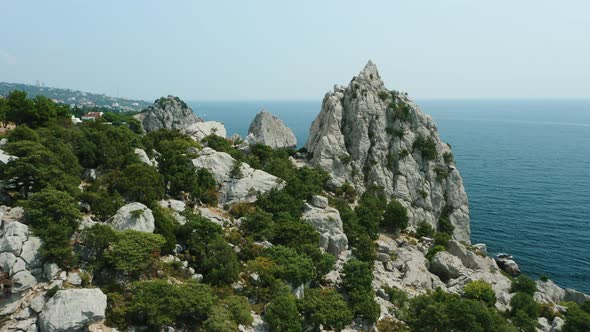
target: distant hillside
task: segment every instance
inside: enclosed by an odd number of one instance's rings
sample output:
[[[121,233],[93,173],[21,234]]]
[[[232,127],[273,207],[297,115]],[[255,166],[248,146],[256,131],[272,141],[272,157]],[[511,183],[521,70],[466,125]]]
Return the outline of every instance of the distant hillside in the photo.
[[[75,90],[38,86],[26,84],[14,83],[0,82],[0,95],[7,96],[12,90],[24,90],[31,98],[38,95],[42,95],[54,100],[56,102],[81,107],[98,107],[110,109],[117,111],[139,111],[150,105],[150,103],[142,100],[136,100],[112,97],[102,94],[89,93]]]

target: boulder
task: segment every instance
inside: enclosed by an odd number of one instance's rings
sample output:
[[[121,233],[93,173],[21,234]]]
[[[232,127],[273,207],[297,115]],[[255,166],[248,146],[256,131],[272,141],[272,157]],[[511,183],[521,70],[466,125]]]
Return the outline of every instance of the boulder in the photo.
[[[29,236],[29,238],[23,243],[22,250],[20,257],[27,263],[27,269],[33,269],[38,268],[42,266],[42,258],[40,252],[40,250],[42,243],[41,239],[35,236]]]
[[[185,129],[196,123],[201,121],[186,104],[180,98],[172,96],[162,97],[155,101],[153,105],[147,108],[135,116],[141,123],[144,130],[148,132],[163,129]]]
[[[507,273],[511,275],[516,276],[520,274],[520,270],[518,264],[513,260],[511,255],[504,254],[500,254],[495,256],[495,260],[498,266]]]
[[[323,196],[317,195],[313,195],[311,199],[311,204],[316,207],[321,208],[327,208],[329,203],[327,198]]]
[[[105,311],[107,304],[107,296],[97,287],[92,289],[70,289],[57,291],[55,295],[48,300],[42,312],[39,316],[39,325],[41,332],[77,331],[82,330],[89,325],[105,318]]]
[[[332,176],[330,185],[339,186],[349,182],[361,194],[369,187],[375,185],[382,187],[387,195],[395,198],[408,209],[410,227],[416,227],[422,220],[435,227],[441,216],[447,216],[454,226],[453,239],[470,242],[469,214],[468,201],[461,176],[454,163],[450,147],[440,139],[436,125],[431,117],[423,113],[416,104],[403,93],[392,91],[386,88],[375,65],[369,61],[363,70],[345,87],[336,86],[325,95],[320,112],[312,124],[306,145],[310,164],[327,170]],[[436,153],[424,154],[421,146],[431,146]]]
[[[327,251],[337,256],[342,252],[346,250],[348,245],[348,240],[343,230],[343,225],[338,210],[327,206],[323,208],[317,207],[305,202],[304,208],[304,212],[302,216],[302,220],[313,227],[321,235],[320,246]]]
[[[450,279],[454,279],[466,274],[466,270],[461,260],[456,256],[452,255],[444,250],[440,252],[436,253],[431,262],[430,267],[430,271],[436,275],[442,280],[445,281]]]
[[[496,265],[492,259],[488,257],[484,257],[480,256],[476,253],[466,248],[464,245],[457,241],[453,240],[448,242],[447,252],[459,258],[464,266],[468,269],[489,271],[491,269],[496,269]]]
[[[200,141],[206,137],[213,134],[221,137],[226,139],[227,133],[223,123],[215,121],[205,121],[203,122],[198,122],[190,125],[183,130],[196,141]]]
[[[574,289],[566,288],[565,290],[564,301],[569,301],[574,302],[581,305],[582,304],[587,301],[590,301],[590,296]]]
[[[560,317],[556,316],[553,320],[551,326],[550,332],[560,332],[562,331],[565,324],[565,321]]]
[[[219,152],[209,148],[204,148],[192,162],[196,169],[203,168],[207,169],[212,173],[220,187],[219,196],[219,201],[220,205],[229,204],[239,202],[252,202],[256,200],[256,196],[258,192],[263,193],[275,188],[280,189],[284,187],[284,181],[270,174],[258,169],[254,169],[247,164],[239,162],[225,152]]]
[[[261,111],[256,116],[252,123],[251,122],[246,140],[250,144],[255,144],[257,143],[269,146],[273,148],[292,148],[297,146],[297,141],[295,136],[291,130],[277,117],[266,111]]]
[[[31,288],[37,283],[37,279],[27,270],[22,270],[14,274],[11,278],[13,283],[12,290],[13,293],[18,293]]]
[[[134,153],[137,155],[141,162],[142,162],[150,166],[156,166],[156,162],[149,159],[149,158],[145,150],[137,148],[135,148]]]
[[[18,159],[18,157],[7,154],[7,153],[0,149],[0,164],[7,164],[9,161],[13,160]]]
[[[143,204],[138,202],[132,202],[120,208],[110,221],[110,225],[115,229],[120,231],[128,229],[144,232],[153,233],[155,227],[155,223],[152,211]]]
[[[535,300],[540,303],[551,303],[558,304],[564,301],[566,292],[565,290],[558,286],[551,280],[545,281],[538,280],[536,283],[537,285],[537,291],[534,295]]]

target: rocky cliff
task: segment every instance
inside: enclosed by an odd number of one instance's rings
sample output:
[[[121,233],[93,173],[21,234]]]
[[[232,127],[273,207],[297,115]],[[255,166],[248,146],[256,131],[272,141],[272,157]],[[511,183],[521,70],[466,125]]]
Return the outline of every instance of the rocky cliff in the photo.
[[[202,121],[202,120],[193,113],[192,109],[187,106],[187,104],[177,97],[171,96],[160,98],[154,102],[154,104],[145,109],[142,113],[138,114],[136,117],[141,123],[145,131],[149,132],[160,129],[184,129],[189,127],[192,125]]]
[[[403,93],[387,89],[384,84],[375,65],[370,61],[359,74],[355,76],[347,87],[336,86],[324,98],[321,111],[312,124],[306,145],[312,165],[322,167],[332,174],[332,185],[339,186],[349,182],[361,194],[368,186],[376,185],[382,187],[388,196],[397,199],[408,209],[411,227],[423,221],[436,228],[440,217],[448,217],[455,227],[453,237],[458,240],[469,242],[470,235],[468,202],[461,176],[455,166],[450,146],[440,139],[436,126],[431,117],[425,114]]]

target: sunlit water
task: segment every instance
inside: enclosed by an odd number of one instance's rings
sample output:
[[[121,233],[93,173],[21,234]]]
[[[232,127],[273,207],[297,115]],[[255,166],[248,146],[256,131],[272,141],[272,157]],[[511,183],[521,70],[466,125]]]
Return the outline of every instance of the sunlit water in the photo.
[[[470,203],[471,214],[472,243],[485,242],[490,253],[505,252],[512,253],[524,272],[534,277],[547,274],[560,285],[590,292],[590,100],[548,101],[427,100],[418,102],[424,111],[432,115],[444,140],[452,145],[457,165],[463,176]],[[301,101],[285,102],[194,102],[190,104],[197,114],[208,120],[223,121],[229,134],[236,133],[245,136],[250,122],[262,107],[277,115],[296,133],[300,146],[305,143],[311,122],[320,110],[321,103]]]

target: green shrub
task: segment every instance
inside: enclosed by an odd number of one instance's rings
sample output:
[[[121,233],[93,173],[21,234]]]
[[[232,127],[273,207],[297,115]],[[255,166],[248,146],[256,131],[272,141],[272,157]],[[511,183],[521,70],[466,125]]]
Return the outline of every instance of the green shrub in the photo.
[[[437,155],[436,144],[432,137],[426,138],[422,136],[417,136],[414,141],[412,147],[413,151],[420,151],[423,159],[428,160],[432,160],[436,159]]]
[[[444,212],[439,219],[438,222],[437,228],[438,232],[447,234],[451,236],[453,236],[452,235],[454,231],[454,227],[448,216]]]
[[[246,325],[246,326],[250,325],[253,321],[250,304],[247,297],[235,295],[231,295],[221,301],[221,306],[227,309],[231,315],[233,321],[239,324]]]
[[[113,243],[105,253],[105,257],[110,264],[117,270],[126,274],[136,277],[142,274],[149,275],[156,267],[161,247],[165,244],[165,240],[161,235],[142,232],[131,230],[127,230],[120,232],[117,241]]]
[[[386,293],[389,297],[389,301],[393,304],[398,308],[401,308],[407,304],[409,299],[407,293],[401,289],[400,289],[393,287],[385,287],[384,289]]]
[[[590,331],[590,313],[584,310],[578,305],[572,302],[567,302],[567,309],[565,323],[563,330],[565,332],[573,332]]]
[[[407,213],[407,209],[402,205],[397,200],[392,198],[385,208],[383,215],[383,219],[382,224],[389,229],[394,230],[401,230],[405,229],[408,225],[409,219]]]
[[[221,236],[216,236],[211,241],[206,244],[204,255],[198,265],[199,269],[204,275],[204,280],[209,283],[215,285],[227,285],[232,283],[237,280],[240,268],[240,265],[236,253]]]
[[[86,262],[90,265],[87,267],[91,270],[100,270],[106,263],[104,259],[104,254],[108,247],[119,239],[119,234],[111,227],[107,225],[98,223],[82,231],[82,242],[85,248],[86,253],[85,258]]]
[[[232,315],[227,309],[222,306],[215,306],[211,311],[211,313],[208,318],[203,324],[205,331],[210,332],[233,332],[238,331],[238,324],[232,320]]]
[[[313,273],[313,264],[307,256],[299,254],[295,249],[278,245],[267,249],[265,254],[277,265],[273,272],[276,277],[284,280],[296,287],[311,280]]]
[[[63,267],[68,267],[72,265],[75,259],[70,241],[71,236],[78,227],[81,216],[76,200],[67,193],[50,188],[48,188],[32,195],[29,200],[22,202],[27,220],[33,228],[34,233],[42,239],[41,254],[47,260],[55,262]]]
[[[511,293],[518,292],[522,292],[528,294],[532,296],[537,290],[536,282],[529,277],[525,275],[521,275],[517,277],[517,278],[513,280],[512,285],[510,291]]]
[[[378,93],[378,97],[383,101],[386,101],[390,96],[389,92],[387,91],[381,91]]]
[[[449,177],[449,172],[447,168],[441,167],[436,167],[434,170],[436,174],[437,181],[441,182]]]
[[[164,179],[158,172],[156,168],[147,165],[143,163],[136,163],[126,167],[117,180],[114,188],[118,191],[129,201],[136,202],[140,202],[148,206],[153,206],[153,203],[160,200],[164,197]]]
[[[132,294],[129,309],[133,322],[138,325],[143,324],[153,327],[160,327],[164,325],[175,326],[184,324],[192,326],[206,319],[214,304],[216,299],[208,285],[192,282],[184,284],[171,284],[164,280],[154,280],[150,281],[142,281],[136,282],[131,285],[131,292]]]
[[[468,299],[464,299],[457,295],[446,293],[439,288],[435,292],[415,297],[410,302],[408,318],[407,322],[412,331],[507,331],[516,331],[499,313],[495,308],[490,307],[483,303],[478,301]]]
[[[304,319],[307,324],[313,327],[314,330],[319,330],[321,325],[325,329],[340,331],[348,324],[352,321],[352,314],[342,296],[334,290],[329,288],[325,289],[319,289],[315,288],[306,290],[304,298],[299,301],[298,305]]]
[[[491,307],[495,306],[496,300],[495,293],[491,286],[486,282],[482,280],[478,280],[468,283],[464,288],[464,298],[480,301]]]
[[[246,215],[242,220],[240,227],[243,232],[244,236],[252,236],[255,240],[259,241],[269,239],[271,239],[273,235],[273,229],[274,223],[272,218],[272,214],[264,211],[260,209],[256,209],[254,213]]]
[[[160,235],[164,238],[166,242],[162,248],[162,252],[166,254],[170,254],[174,252],[175,247],[177,243],[176,232],[179,225],[172,214],[169,210],[162,207],[160,205],[156,205],[152,210],[153,215],[155,223],[155,233]]]
[[[447,248],[448,243],[451,239],[451,235],[447,234],[448,233],[436,232],[434,236],[434,242],[435,246],[442,246],[446,248]]]
[[[549,280],[549,276],[545,274],[541,275],[539,279],[544,282],[550,281]]]
[[[298,332],[302,331],[302,327],[299,313],[298,311],[295,297],[289,292],[287,290],[283,290],[268,304],[264,318],[265,322],[269,325],[270,331]]]
[[[349,298],[349,304],[355,317],[365,319],[369,322],[374,322],[378,319],[380,312],[380,307],[374,300],[375,294],[372,285],[372,281],[373,277],[370,263],[363,262],[355,259],[352,259],[344,265],[342,282],[343,288],[347,291]]]
[[[423,221],[418,224],[416,231],[416,237],[420,238],[423,237],[433,237],[435,233],[434,229],[431,225],[424,221]]]

